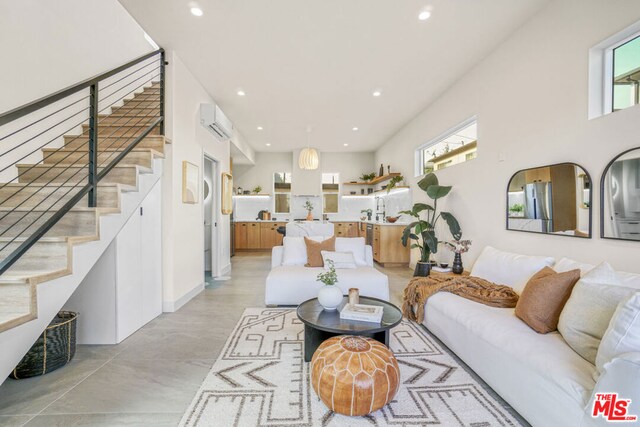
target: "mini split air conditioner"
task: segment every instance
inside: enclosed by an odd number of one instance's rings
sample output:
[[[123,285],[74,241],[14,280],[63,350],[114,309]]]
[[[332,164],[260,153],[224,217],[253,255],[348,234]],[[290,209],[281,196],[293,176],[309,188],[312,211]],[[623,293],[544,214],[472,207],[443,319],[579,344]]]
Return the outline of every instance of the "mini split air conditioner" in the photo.
[[[206,128],[220,141],[225,141],[230,139],[233,135],[233,125],[218,106],[214,104],[200,104],[200,117],[201,115],[200,123]]]

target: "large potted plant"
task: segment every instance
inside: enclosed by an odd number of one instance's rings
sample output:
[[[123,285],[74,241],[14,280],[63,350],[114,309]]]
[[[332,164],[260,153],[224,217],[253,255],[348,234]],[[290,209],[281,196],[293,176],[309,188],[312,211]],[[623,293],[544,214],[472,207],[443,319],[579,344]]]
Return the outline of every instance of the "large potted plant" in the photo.
[[[399,212],[402,214],[410,215],[416,220],[405,227],[402,237],[402,244],[406,247],[411,240],[411,248],[418,248],[420,251],[420,259],[417,264],[414,272],[414,276],[428,276],[430,272],[430,267],[429,258],[432,253],[437,253],[439,241],[436,235],[435,228],[439,220],[442,219],[447,223],[451,234],[455,240],[460,240],[462,233],[458,222],[454,216],[448,212],[442,212],[438,213],[437,206],[438,200],[448,195],[452,188],[451,186],[440,186],[435,174],[429,173],[417,183],[418,185],[433,202],[432,204],[422,203],[418,203],[414,204],[411,210]]]

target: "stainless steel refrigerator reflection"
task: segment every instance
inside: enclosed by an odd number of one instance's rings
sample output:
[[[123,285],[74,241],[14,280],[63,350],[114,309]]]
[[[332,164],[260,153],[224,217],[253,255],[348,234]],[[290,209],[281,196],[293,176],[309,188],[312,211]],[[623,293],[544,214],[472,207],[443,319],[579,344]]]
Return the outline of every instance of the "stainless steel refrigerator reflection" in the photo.
[[[531,224],[529,228],[533,228],[537,231],[545,233],[553,231],[552,222],[553,218],[552,211],[552,186],[550,182],[539,182],[526,184],[524,188],[525,192],[525,198],[524,202],[525,212],[525,218],[531,220]]]

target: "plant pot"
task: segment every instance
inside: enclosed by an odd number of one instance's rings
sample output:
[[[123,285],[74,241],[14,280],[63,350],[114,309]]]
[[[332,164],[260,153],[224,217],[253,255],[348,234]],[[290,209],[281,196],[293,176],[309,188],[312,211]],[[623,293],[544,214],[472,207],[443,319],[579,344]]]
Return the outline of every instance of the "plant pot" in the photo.
[[[414,277],[426,277],[430,275],[431,266],[431,262],[418,262],[416,265],[414,272]]]
[[[455,274],[462,274],[464,270],[464,268],[461,259],[461,254],[459,253],[455,253],[454,260],[452,266],[452,272]]]
[[[313,221],[313,214],[309,211],[307,216],[306,219],[308,221]]]
[[[338,286],[334,285],[324,285],[318,293],[318,300],[320,304],[325,310],[330,311],[336,310],[341,303],[343,299],[343,295],[341,290]]]

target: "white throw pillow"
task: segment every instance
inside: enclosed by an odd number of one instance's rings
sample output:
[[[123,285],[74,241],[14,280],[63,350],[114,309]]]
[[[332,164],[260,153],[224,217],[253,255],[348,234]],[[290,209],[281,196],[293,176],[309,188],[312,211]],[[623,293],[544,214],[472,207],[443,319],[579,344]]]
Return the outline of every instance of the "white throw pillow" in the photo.
[[[607,329],[602,339],[597,352],[596,361],[597,370],[594,374],[595,381],[603,371],[604,364],[610,361],[615,357],[628,352],[640,352],[640,292],[636,292],[628,299],[620,303],[616,309]]]
[[[547,266],[551,267],[554,263],[554,259],[550,257],[536,256],[530,256],[501,251],[487,245],[474,264],[470,274],[475,277],[479,277],[494,283],[511,286],[518,294],[521,294],[528,280],[536,273]]]
[[[332,261],[335,269],[353,269],[357,268],[353,254],[354,253],[348,252],[343,252],[321,251],[322,256],[325,270],[329,269],[328,261]]]
[[[563,272],[575,269],[581,269],[581,275],[584,275],[594,268],[594,265],[577,261],[567,258],[562,258],[553,268],[558,272]],[[620,285],[626,287],[640,290],[640,274],[616,271],[617,278],[620,280]]]
[[[335,248],[336,252],[351,252],[353,255],[357,266],[365,266],[367,265],[365,253],[365,240],[363,237],[353,238],[347,238],[337,237],[336,239]]]
[[[620,302],[625,300],[633,293],[633,289],[621,286],[620,281],[612,267],[608,263],[604,262],[591,270],[580,279],[573,288],[571,295],[561,313],[558,325],[558,330],[570,347],[583,358],[592,363],[596,364],[596,356],[600,342],[609,325],[615,311]]]
[[[307,252],[304,237],[291,237],[285,236],[283,239],[283,255],[282,266],[304,266],[307,262]],[[310,239],[317,241],[321,241],[323,240],[322,236],[311,236]]]

